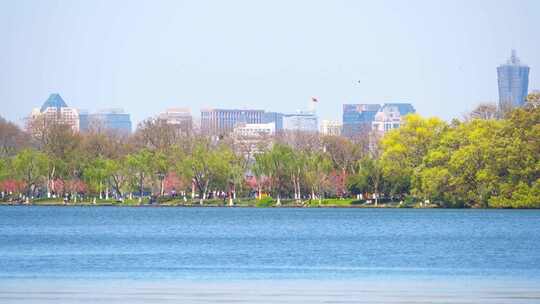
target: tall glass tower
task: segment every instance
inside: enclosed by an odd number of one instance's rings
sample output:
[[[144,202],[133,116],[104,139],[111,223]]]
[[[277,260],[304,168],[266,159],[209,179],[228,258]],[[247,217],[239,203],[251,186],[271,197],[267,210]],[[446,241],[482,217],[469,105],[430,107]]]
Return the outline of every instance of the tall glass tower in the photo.
[[[499,108],[502,109],[504,108],[519,107],[523,105],[527,96],[528,90],[529,67],[521,64],[519,59],[516,55],[516,51],[512,50],[511,56],[507,63],[497,67],[499,98]]]

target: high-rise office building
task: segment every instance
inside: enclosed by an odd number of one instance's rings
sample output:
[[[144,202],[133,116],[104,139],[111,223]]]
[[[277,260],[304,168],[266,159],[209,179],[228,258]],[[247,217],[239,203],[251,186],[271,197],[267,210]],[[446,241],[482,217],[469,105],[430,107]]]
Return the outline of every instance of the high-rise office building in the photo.
[[[261,110],[249,110],[227,109],[203,109],[201,112],[201,131],[206,134],[219,135],[227,135],[234,130],[235,126],[239,123],[256,124],[263,123],[265,111]]]
[[[274,122],[275,124],[275,130],[277,131],[281,131],[283,128],[283,113],[273,112],[265,112],[263,116],[263,123],[270,123]]]
[[[507,62],[507,63],[497,67],[499,99],[499,109],[505,109],[515,107],[519,107],[523,105],[527,96],[528,90],[529,67],[523,64],[521,64],[519,59],[516,55],[516,51],[512,50],[511,56]]]
[[[117,133],[126,135],[131,133],[132,129],[132,125],[129,113],[125,113],[123,109],[116,108],[114,109],[102,109],[95,113],[90,113],[85,110],[80,110],[80,120],[79,124],[81,132],[87,132],[93,129],[111,131]]]
[[[318,120],[317,116],[315,112],[309,111],[299,111],[298,113],[292,114],[283,114],[283,129],[289,131],[318,132]]]
[[[365,134],[369,133],[371,131],[372,123],[376,115],[380,108],[380,104],[343,104],[343,128],[342,133],[344,137],[353,138]]]
[[[182,133],[186,135],[191,134],[193,129],[193,121],[190,108],[171,108],[160,114],[159,114],[158,118],[167,122],[167,124],[175,126]]]
[[[115,108],[113,109],[104,109],[97,112],[94,117],[98,120],[102,121],[106,129],[115,131],[124,134],[130,134],[132,130],[132,125],[130,117],[130,114],[124,112],[124,110],[119,108]]]
[[[79,109],[79,128],[80,132],[87,132],[90,128],[91,122],[91,114],[86,110]]]
[[[68,106],[59,94],[55,93],[49,96],[49,97],[40,108],[33,109],[28,122],[27,128],[31,133],[35,134],[50,125],[55,124],[59,124],[69,126],[74,131],[79,131],[79,113],[77,109]]]

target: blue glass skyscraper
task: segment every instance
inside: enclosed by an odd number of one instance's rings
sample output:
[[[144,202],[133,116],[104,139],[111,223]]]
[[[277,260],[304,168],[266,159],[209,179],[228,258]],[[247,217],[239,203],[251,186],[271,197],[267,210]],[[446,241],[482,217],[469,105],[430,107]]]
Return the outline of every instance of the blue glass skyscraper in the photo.
[[[343,114],[342,118],[343,122],[343,129],[342,134],[346,137],[350,138],[354,138],[358,136],[364,135],[371,131],[371,126],[375,116],[380,108],[380,104],[343,104]]]
[[[529,67],[521,64],[519,59],[516,55],[516,51],[512,50],[511,56],[507,63],[497,67],[499,98],[499,108],[504,109],[523,106],[528,92],[528,85]]]
[[[130,134],[132,130],[132,125],[130,117],[130,114],[126,113],[121,109],[105,109],[95,113],[87,113],[89,112],[81,109],[79,116],[79,127],[81,132],[87,132],[94,128],[102,128],[106,130],[118,133],[124,135]]]

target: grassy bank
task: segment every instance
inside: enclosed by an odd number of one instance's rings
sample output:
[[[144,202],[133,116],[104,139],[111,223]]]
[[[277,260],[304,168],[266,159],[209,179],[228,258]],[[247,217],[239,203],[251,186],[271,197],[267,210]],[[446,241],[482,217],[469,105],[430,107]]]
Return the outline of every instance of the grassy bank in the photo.
[[[199,199],[194,200],[181,198],[163,197],[151,203],[149,198],[144,198],[140,203],[138,199],[126,199],[122,201],[111,199],[98,199],[88,198],[83,199],[76,202],[72,201],[65,203],[57,198],[48,198],[34,199],[28,204],[21,202],[0,202],[0,205],[25,205],[48,206],[115,206],[124,207],[134,206],[179,207],[229,207],[229,201],[221,199],[206,199],[201,206]],[[366,203],[365,201],[348,198],[333,198],[320,200],[306,200],[298,201],[290,199],[281,199],[281,206],[277,206],[277,201],[273,199],[266,199],[260,200],[248,198],[242,198],[234,200],[234,207],[246,207],[269,208],[279,207],[283,208],[292,207],[315,208],[399,208],[403,207],[414,208],[430,208],[435,206],[422,206],[415,204],[401,205],[397,202],[387,202],[375,204],[373,203]]]

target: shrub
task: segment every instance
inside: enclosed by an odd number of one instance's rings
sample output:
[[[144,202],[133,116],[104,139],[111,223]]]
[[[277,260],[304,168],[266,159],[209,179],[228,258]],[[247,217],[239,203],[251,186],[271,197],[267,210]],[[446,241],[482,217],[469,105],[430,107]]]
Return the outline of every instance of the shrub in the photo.
[[[271,196],[266,196],[268,197],[263,198],[256,203],[256,207],[272,207],[274,203],[274,201]]]

